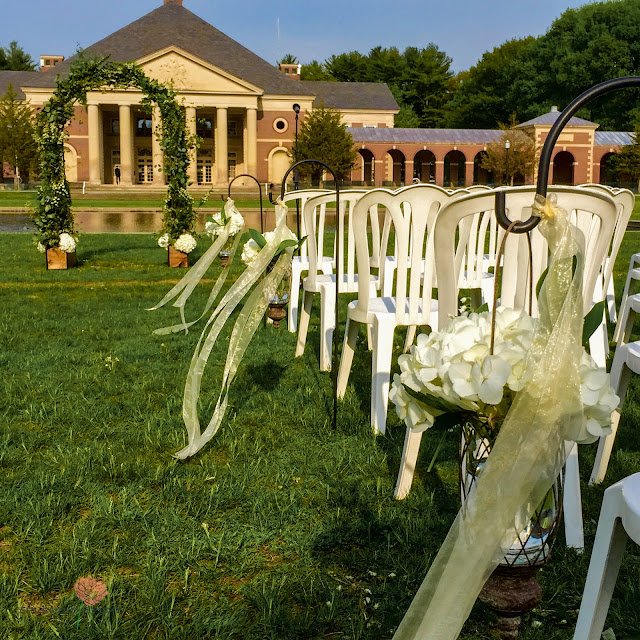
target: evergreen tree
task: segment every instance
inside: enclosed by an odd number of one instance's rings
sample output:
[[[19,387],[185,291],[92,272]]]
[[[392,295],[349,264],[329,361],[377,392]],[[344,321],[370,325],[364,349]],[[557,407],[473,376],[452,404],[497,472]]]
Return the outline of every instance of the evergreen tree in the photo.
[[[24,183],[28,181],[30,172],[38,165],[38,150],[34,137],[33,114],[29,106],[17,99],[17,95],[10,83],[6,93],[0,100],[0,160],[9,164],[16,175],[14,183],[17,189],[19,183],[17,177],[18,171]]]
[[[303,64],[301,70],[301,80],[306,81],[335,81],[336,79],[326,69],[324,64],[318,62],[317,60],[314,60],[307,64]]]
[[[275,64],[279,68],[281,64],[298,64],[298,61],[297,57],[292,54],[288,53],[283,56],[284,57]]]
[[[29,54],[28,54],[18,45],[16,41],[12,41],[8,48],[0,48],[0,70],[29,71],[35,71],[36,66],[35,63]]]
[[[348,177],[351,169],[355,165],[356,155],[353,139],[342,122],[340,114],[337,110],[321,106],[312,112],[306,115],[301,127],[298,139],[297,152],[297,159],[316,159],[325,163],[335,171],[338,179],[342,180]],[[311,175],[312,179],[319,180],[324,170],[321,166],[308,164],[300,167],[300,175]]]

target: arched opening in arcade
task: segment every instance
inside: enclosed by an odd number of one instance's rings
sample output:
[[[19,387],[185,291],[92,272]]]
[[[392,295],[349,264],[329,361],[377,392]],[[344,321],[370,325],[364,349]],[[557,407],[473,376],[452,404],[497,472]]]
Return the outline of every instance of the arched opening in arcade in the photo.
[[[570,152],[562,151],[556,154],[553,160],[553,184],[560,185],[574,185],[574,157]]]
[[[477,184],[493,186],[495,185],[495,178],[494,173],[482,167],[482,160],[486,157],[487,153],[483,150],[476,154],[474,158],[474,184]]]
[[[602,184],[612,186],[617,186],[619,179],[614,164],[616,153],[611,152],[603,155],[600,161],[599,183]]]
[[[454,150],[447,153],[444,160],[444,187],[465,187],[465,168],[466,156],[460,151]]]
[[[414,168],[413,179],[423,183],[435,183],[435,175],[436,159],[434,153],[428,150],[420,150],[414,157]]]
[[[373,186],[375,178],[375,158],[373,153],[367,149],[358,149],[359,158],[357,159],[356,170],[352,173],[354,183],[360,183],[364,186]]]
[[[387,186],[403,186],[405,183],[405,155],[400,151],[396,149],[391,149],[387,151],[387,179],[384,184]]]

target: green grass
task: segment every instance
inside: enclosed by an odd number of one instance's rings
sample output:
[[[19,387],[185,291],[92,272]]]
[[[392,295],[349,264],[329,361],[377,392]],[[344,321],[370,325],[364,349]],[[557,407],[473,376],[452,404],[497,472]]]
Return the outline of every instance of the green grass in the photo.
[[[175,309],[147,312],[182,274],[168,268],[152,236],[84,235],[79,246],[79,268],[64,272],[47,272],[28,235],[0,234],[0,336],[0,466],[0,637],[10,639],[185,639],[299,640],[333,638],[377,640],[391,638],[458,510],[456,440],[447,442],[432,473],[426,470],[439,435],[425,433],[412,493],[401,503],[392,497],[405,431],[390,411],[388,435],[374,438],[369,431],[370,356],[364,348],[357,351],[346,400],[341,403],[337,430],[331,428],[331,378],[318,370],[317,308],[303,358],[293,358],[296,339],[283,328],[260,327],[231,389],[230,407],[219,434],[195,457],[181,463],[170,456],[187,442],[180,414],[184,381],[199,332],[154,337],[152,329],[177,321]],[[587,552],[581,555],[566,549],[561,532],[551,561],[539,574],[544,590],[543,604],[524,621],[523,640],[571,639],[604,488],[639,468],[640,387],[633,382],[604,487],[583,487]],[[636,637],[640,624],[639,598],[640,553],[629,545],[607,623],[619,639]],[[90,574],[105,582],[109,591],[103,611],[82,610],[72,588],[76,578]],[[212,412],[226,354],[223,341],[211,356],[204,380],[200,416],[204,423]],[[491,615],[477,604],[460,638],[488,640]],[[638,249],[639,236],[627,234],[615,273],[620,292],[630,254]],[[211,282],[200,285],[187,305],[187,318],[200,314]],[[581,446],[582,476],[587,479],[596,449]]]
[[[146,194],[140,191],[133,193],[114,191],[111,195],[98,196],[90,192],[86,194],[72,193],[72,203],[74,208],[151,208],[162,209],[165,199],[157,194]],[[17,192],[9,191],[0,191],[0,207],[15,208],[29,206],[35,204],[36,191]],[[219,193],[213,194],[202,207],[208,209],[221,209],[224,205],[224,201],[218,196],[227,194],[222,194],[223,188]],[[246,200],[242,199],[236,201],[237,206],[245,208],[259,208],[259,200]],[[194,206],[198,207],[203,194],[198,192],[194,196]],[[264,208],[271,206],[265,194],[263,204]]]

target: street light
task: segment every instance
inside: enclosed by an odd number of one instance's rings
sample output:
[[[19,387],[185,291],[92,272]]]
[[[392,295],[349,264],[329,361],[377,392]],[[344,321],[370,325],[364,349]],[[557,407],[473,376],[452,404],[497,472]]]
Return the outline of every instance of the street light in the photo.
[[[510,140],[507,139],[505,142],[505,185],[508,185],[508,181],[509,161],[509,152],[511,144],[510,145]]]

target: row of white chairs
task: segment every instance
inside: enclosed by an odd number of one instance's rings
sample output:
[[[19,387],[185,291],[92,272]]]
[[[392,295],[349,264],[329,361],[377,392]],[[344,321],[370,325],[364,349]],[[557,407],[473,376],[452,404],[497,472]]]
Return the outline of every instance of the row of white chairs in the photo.
[[[458,290],[464,287],[480,289],[483,298],[490,302],[493,285],[491,269],[495,260],[495,247],[504,232],[495,225],[493,192],[446,191],[432,185],[414,185],[394,192],[385,189],[341,194],[341,205],[336,220],[344,230],[347,257],[345,263],[344,250],[336,250],[341,291],[358,294],[358,300],[350,305],[338,378],[338,391],[341,396],[345,394],[359,326],[365,324],[373,348],[371,406],[372,425],[376,433],[385,432],[394,330],[396,326],[429,326],[435,329],[458,311]],[[606,290],[607,266],[612,265],[631,211],[629,192],[613,193],[600,189],[552,187],[562,207],[572,212],[573,220],[585,234],[588,269],[584,275],[585,313],[592,306],[593,292]],[[313,292],[321,292],[321,369],[330,369],[329,353],[335,314],[335,275],[320,272],[331,261],[324,257],[321,237],[331,193],[307,197],[303,209],[305,233],[309,237],[307,261],[310,275],[304,280],[305,302],[301,317],[297,354],[303,353]],[[523,309],[528,302],[528,265],[526,242],[523,236],[514,236],[507,243],[503,260],[505,266],[501,294],[501,304]],[[565,484],[567,510],[573,505],[573,515],[566,518],[569,544],[582,549],[583,543],[577,452],[575,448],[569,456]],[[421,436],[408,431],[395,495],[399,498],[406,496],[410,488]],[[529,218],[534,188],[523,187],[507,190],[507,208],[511,219]],[[546,266],[548,252],[543,237],[534,231],[532,238],[534,260],[533,277],[534,284]],[[606,332],[605,328],[591,340],[594,357],[603,367],[606,357]],[[437,302],[431,295],[436,286],[439,293]],[[389,242],[391,229],[394,233],[394,242]],[[392,285],[397,295],[391,297]],[[538,312],[533,299],[533,313]]]

